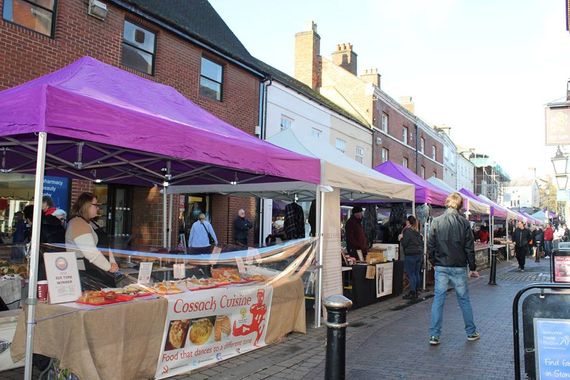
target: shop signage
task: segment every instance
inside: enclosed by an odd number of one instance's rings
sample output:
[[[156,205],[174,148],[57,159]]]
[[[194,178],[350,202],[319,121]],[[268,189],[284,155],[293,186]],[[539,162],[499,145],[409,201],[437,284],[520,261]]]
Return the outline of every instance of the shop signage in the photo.
[[[537,379],[545,380],[552,379],[566,379],[570,378],[570,320],[562,319],[557,319],[535,318],[534,320],[536,369]]]
[[[45,264],[48,287],[49,300],[51,304],[70,302],[77,300],[81,295],[81,287],[75,252],[47,252],[43,254]]]
[[[565,103],[552,105],[546,108],[546,145],[570,145],[570,107]]]
[[[554,282],[570,283],[570,256],[554,256]]]
[[[270,315],[273,287],[260,285],[256,286],[230,287],[190,292],[167,296],[168,302],[168,310],[156,376],[159,379],[177,375],[239,355],[266,345],[265,340]]]
[[[44,176],[43,194],[51,197],[56,207],[64,210],[68,215],[70,210],[69,205],[69,178],[60,177]]]
[[[393,281],[393,262],[386,263],[376,264],[376,297],[378,298],[386,296],[391,295],[393,291],[392,287]]]

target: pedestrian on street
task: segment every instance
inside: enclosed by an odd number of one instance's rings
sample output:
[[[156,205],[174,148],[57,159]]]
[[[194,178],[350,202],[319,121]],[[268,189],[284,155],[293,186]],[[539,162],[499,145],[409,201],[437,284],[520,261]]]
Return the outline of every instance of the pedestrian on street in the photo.
[[[462,311],[468,341],[479,340],[480,335],[475,326],[471,304],[468,291],[468,276],[467,265],[469,269],[469,276],[479,277],[476,267],[474,245],[474,239],[470,224],[459,212],[463,205],[463,197],[458,193],[451,193],[446,200],[446,210],[444,214],[433,219],[428,242],[428,253],[430,261],[435,268],[435,294],[432,306],[429,344],[434,345],[439,345],[442,326],[443,309],[449,282],[455,289],[458,303]]]
[[[539,226],[538,226],[535,231],[534,238],[533,237],[535,249],[535,259],[540,259],[541,253],[542,255],[543,249],[544,233],[541,227]]]
[[[528,229],[526,229],[523,223],[519,221],[513,235],[513,239],[515,243],[515,250],[517,259],[519,266],[519,271],[524,271],[526,256],[528,252],[529,248],[529,243],[531,239],[530,232]]]
[[[189,249],[191,254],[197,254],[210,253],[212,249],[212,246],[216,246],[218,242],[215,232],[210,222],[206,220],[205,214],[201,212],[197,221],[192,224],[188,244]]]
[[[550,223],[549,223],[544,231],[544,240],[545,258],[549,258],[551,254],[553,247],[554,230],[553,229]]]
[[[409,216],[406,221],[406,224],[401,235],[401,243],[405,256],[404,263],[407,276],[409,280],[409,292],[402,298],[414,300],[418,298],[418,293],[421,282],[421,270],[422,258],[424,247],[424,243],[423,238],[419,231],[419,227],[416,218],[413,216]]]
[[[238,215],[234,221],[234,243],[240,246],[247,247],[248,245],[248,235],[249,229],[253,228],[253,224],[245,217],[245,209],[241,209],[238,211]]]

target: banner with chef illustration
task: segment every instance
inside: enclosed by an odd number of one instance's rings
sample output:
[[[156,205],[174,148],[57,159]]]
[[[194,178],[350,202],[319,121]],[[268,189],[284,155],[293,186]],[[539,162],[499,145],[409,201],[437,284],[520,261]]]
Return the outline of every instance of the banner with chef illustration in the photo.
[[[161,350],[156,375],[158,379],[165,378],[190,371],[255,349],[266,345],[265,340],[270,313],[273,290],[271,286],[261,284],[257,285],[237,286],[182,293],[168,296],[168,310]]]

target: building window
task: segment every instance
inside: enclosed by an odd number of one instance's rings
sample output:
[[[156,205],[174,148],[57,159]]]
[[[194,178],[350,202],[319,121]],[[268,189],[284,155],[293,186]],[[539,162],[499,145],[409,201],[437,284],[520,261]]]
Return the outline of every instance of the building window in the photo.
[[[421,166],[421,170],[420,173],[422,178],[425,179],[425,167],[423,166]]]
[[[363,163],[364,155],[365,151],[363,147],[357,146],[356,149],[355,156],[355,160],[360,163]]]
[[[389,159],[389,150],[386,148],[382,148],[381,153],[381,159],[382,163],[387,162]]]
[[[312,128],[312,132],[311,133],[312,137],[316,138],[320,138],[322,133],[322,131],[318,129],[314,128]]]
[[[408,129],[407,127],[403,127],[402,139],[403,143],[407,145],[408,143]]]
[[[437,172],[435,169],[433,172],[433,177],[437,178]]]
[[[346,141],[342,139],[338,138],[337,137],[335,144],[336,148],[343,153],[345,152],[346,148]]]
[[[122,49],[122,63],[123,65],[150,75],[154,75],[154,69],[155,45],[156,37],[155,33],[148,31],[140,26],[125,20],[124,27]]]
[[[289,129],[292,127],[293,119],[290,118],[286,116],[282,115],[281,118],[280,125],[281,131],[288,129]]]
[[[404,157],[402,161],[402,166],[405,166],[403,167],[408,168],[408,158]]]
[[[436,160],[437,154],[437,149],[435,145],[433,145],[432,148],[432,159],[435,160]]]
[[[4,0],[3,9],[3,19],[7,21],[12,22],[26,28],[40,33],[53,38],[55,17],[54,16],[56,0]]]
[[[423,153],[424,153],[425,147],[425,140],[422,136],[420,139],[420,152]]]
[[[213,100],[222,101],[223,70],[222,65],[216,63],[206,58],[202,57],[201,60],[200,89],[200,94]]]
[[[389,119],[388,114],[387,114],[383,112],[382,115],[381,130],[386,133],[388,133],[388,121]]]

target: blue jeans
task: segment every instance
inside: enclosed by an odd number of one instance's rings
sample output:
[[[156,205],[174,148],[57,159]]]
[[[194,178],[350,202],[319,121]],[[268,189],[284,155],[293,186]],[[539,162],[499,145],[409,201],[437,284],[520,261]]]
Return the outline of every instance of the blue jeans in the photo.
[[[410,285],[408,289],[412,292],[416,292],[420,288],[421,280],[420,271],[421,273],[422,258],[422,254],[410,256],[406,255],[404,264],[406,273],[408,277]]]
[[[550,255],[552,251],[553,247],[552,240],[545,240],[544,243],[544,248],[546,255]]]
[[[439,337],[441,333],[443,314],[443,309],[445,301],[448,284],[451,283],[455,289],[458,303],[462,311],[466,334],[470,335],[476,332],[476,327],[474,323],[472,309],[469,297],[467,281],[467,267],[447,267],[435,266],[435,295],[432,308],[430,331],[430,335]]]

